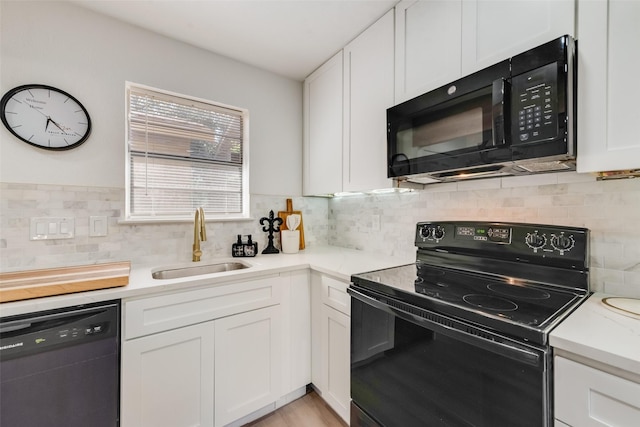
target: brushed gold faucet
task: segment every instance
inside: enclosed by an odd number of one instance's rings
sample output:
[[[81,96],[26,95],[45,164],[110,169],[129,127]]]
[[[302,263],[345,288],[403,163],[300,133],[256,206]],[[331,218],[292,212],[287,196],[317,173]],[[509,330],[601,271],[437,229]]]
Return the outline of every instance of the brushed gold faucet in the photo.
[[[202,251],[200,246],[200,242],[207,240],[206,236],[206,232],[204,211],[202,207],[195,210],[194,227],[194,239],[192,257],[192,262],[199,262],[202,254]]]

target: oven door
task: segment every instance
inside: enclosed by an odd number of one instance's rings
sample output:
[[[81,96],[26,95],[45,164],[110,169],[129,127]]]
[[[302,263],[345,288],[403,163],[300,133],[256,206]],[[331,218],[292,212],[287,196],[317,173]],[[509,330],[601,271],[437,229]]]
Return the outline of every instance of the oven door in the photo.
[[[439,172],[490,165],[511,160],[509,124],[509,61],[505,61],[391,108],[387,110],[389,177]]]
[[[550,354],[548,350],[528,346],[487,332],[453,319],[443,317],[366,290],[361,290],[353,286],[348,290],[352,297],[351,328],[351,391],[352,401],[351,426],[383,426],[388,427],[433,426],[551,426],[550,395]]]

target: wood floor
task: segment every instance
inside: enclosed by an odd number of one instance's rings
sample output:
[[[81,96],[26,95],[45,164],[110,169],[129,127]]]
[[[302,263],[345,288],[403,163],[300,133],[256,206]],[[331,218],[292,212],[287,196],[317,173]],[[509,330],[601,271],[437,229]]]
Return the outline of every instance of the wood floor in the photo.
[[[311,391],[302,397],[266,416],[246,425],[245,427],[346,427],[347,425],[333,411],[318,395],[315,391]]]

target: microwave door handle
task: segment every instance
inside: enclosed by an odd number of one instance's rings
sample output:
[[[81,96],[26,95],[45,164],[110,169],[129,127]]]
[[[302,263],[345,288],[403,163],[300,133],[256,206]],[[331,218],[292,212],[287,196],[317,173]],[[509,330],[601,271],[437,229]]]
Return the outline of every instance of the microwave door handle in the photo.
[[[492,85],[492,126],[493,146],[496,147],[508,145],[508,132],[510,128],[509,102],[510,98],[510,84],[506,79],[502,78],[494,81]]]

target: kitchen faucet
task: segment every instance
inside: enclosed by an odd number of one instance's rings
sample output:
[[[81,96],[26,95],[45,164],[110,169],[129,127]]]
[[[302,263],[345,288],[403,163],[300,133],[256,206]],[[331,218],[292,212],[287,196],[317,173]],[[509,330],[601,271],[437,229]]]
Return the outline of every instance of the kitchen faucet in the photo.
[[[202,254],[202,251],[200,245],[200,241],[206,241],[206,232],[204,211],[202,207],[195,210],[194,227],[194,239],[192,257],[192,262],[199,262]]]

